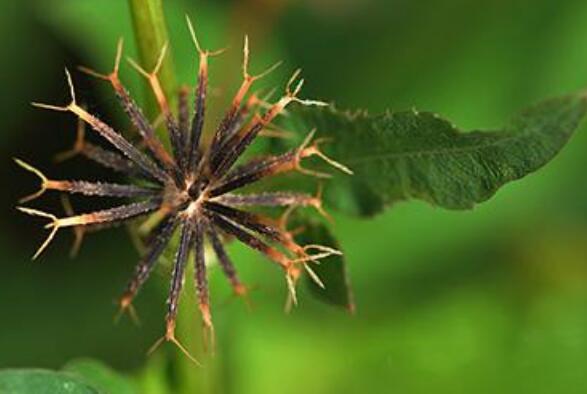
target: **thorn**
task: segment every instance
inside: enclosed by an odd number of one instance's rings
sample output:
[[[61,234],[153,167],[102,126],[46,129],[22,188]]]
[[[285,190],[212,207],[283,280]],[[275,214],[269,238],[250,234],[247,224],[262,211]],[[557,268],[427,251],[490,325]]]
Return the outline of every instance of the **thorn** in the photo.
[[[293,101],[306,106],[312,106],[325,107],[330,106],[330,104],[326,102],[318,100],[300,99],[296,97],[291,98]]]
[[[32,102],[31,104],[36,107],[44,109],[52,110],[62,112],[66,112],[71,111],[72,108],[76,106],[76,99],[74,87],[71,75],[68,69],[65,67],[65,72],[67,81],[69,88],[70,93],[71,101],[67,106],[59,106],[48,104],[36,102]]]
[[[297,69],[293,74],[289,80],[286,86],[286,98],[290,101],[296,102],[306,106],[329,106],[329,104],[323,101],[315,100],[301,99],[297,97],[299,94],[305,82],[305,79],[300,79],[293,89],[294,83],[301,73],[301,69]]]
[[[123,48],[124,41],[122,37],[120,37],[117,44],[117,51],[115,59],[113,75],[118,75],[119,71],[119,68],[122,56]]]
[[[67,68],[65,68],[65,71],[68,84],[70,92],[71,100],[72,100],[72,104],[75,104],[76,102],[75,90],[74,87],[71,74]]]
[[[74,226],[72,228],[74,235],[74,241],[70,250],[69,256],[71,259],[75,258],[78,254],[82,244],[86,230],[83,226]],[[60,198],[66,215],[74,217],[75,213],[71,204],[70,200],[67,195],[61,193]]]
[[[259,74],[255,75],[251,75],[248,70],[249,64],[250,55],[249,42],[249,38],[246,34],[244,39],[243,54],[243,78],[248,81],[253,82],[263,78],[268,75],[282,65],[283,61],[279,61],[269,67],[264,71]]]
[[[303,266],[306,271],[310,277],[320,288],[325,289],[325,285],[324,284],[317,274],[310,268],[308,264],[303,264]]]
[[[340,256],[344,254],[336,249],[321,245],[313,244],[305,245],[302,249],[301,257],[291,260],[292,264],[304,263],[313,262],[319,265],[319,260],[335,255]],[[309,250],[317,250],[321,252],[313,255],[306,253]]]
[[[163,336],[159,338],[158,338],[152,346],[148,349],[147,354],[148,356],[155,352],[166,339],[166,338],[167,337]]]
[[[323,185],[321,181],[319,184],[318,182],[318,188],[315,196],[310,203],[318,212],[319,214],[325,218],[328,222],[332,224],[334,223],[334,219],[324,208],[322,203],[323,187]]]
[[[286,280],[288,288],[289,294],[289,296],[293,304],[293,305],[297,306],[298,302],[297,303],[297,298],[294,280],[293,279],[289,273],[287,273],[286,276]]]
[[[262,104],[266,106],[269,106],[268,101],[272,98],[276,91],[276,88],[274,87],[271,89],[261,98],[259,100],[261,103]]]
[[[283,61],[280,60],[272,65],[262,72],[252,77],[254,80],[258,80],[263,78],[270,74],[278,68],[283,64]]]
[[[292,205],[287,207],[278,220],[278,226],[283,232],[287,232],[287,223],[289,218],[293,212],[297,207],[296,205]]]
[[[39,197],[45,193],[47,189],[46,184],[47,186],[48,179],[42,172],[31,165],[17,158],[13,158],[16,164],[40,178],[41,182],[40,190],[34,193],[19,199],[19,203],[25,203],[33,200]]]
[[[250,54],[249,47],[249,40],[248,35],[245,35],[244,39],[243,54],[243,78],[246,79],[250,78],[250,76],[248,72],[249,54]]]
[[[313,156],[317,156],[328,164],[342,172],[351,175],[355,174],[351,169],[329,157],[319,149],[319,145],[329,140],[325,139],[316,139],[312,145],[308,146],[316,131],[314,128],[306,138],[302,144],[298,149],[299,161],[304,158]],[[329,174],[305,169],[298,164],[297,169],[302,173],[315,176],[321,178],[328,178],[333,177]]]
[[[185,347],[176,339],[174,331],[174,324],[171,324],[171,322],[168,322],[168,326],[165,335],[158,339],[148,350],[147,355],[150,355],[157,350],[157,349],[164,341],[171,342],[191,361],[198,366],[201,366],[201,364],[195,357],[191,355]]]
[[[61,112],[68,112],[70,109],[69,105],[67,106],[59,106],[53,105],[37,102],[31,102],[31,105],[38,108],[56,111]]]
[[[287,95],[291,97],[295,97],[295,93],[292,93],[291,87],[295,81],[301,73],[301,69],[299,68],[294,71],[294,72],[288,81],[286,85],[286,91]],[[301,87],[298,82],[298,87],[302,88]],[[303,84],[303,79],[301,81]]]
[[[289,234],[293,237],[297,236],[298,235],[303,233],[306,229],[304,226],[299,226],[289,231]]]
[[[163,113],[167,116],[171,116],[171,113],[165,93],[158,77],[158,74],[162,66],[168,47],[168,43],[165,43],[162,48],[156,64],[153,70],[149,73],[131,58],[126,58],[130,64],[137,72],[145,77],[148,81],[162,113]]]
[[[188,15],[186,13],[186,20],[191,37],[196,49],[200,55],[206,57],[210,57],[217,56],[225,52],[229,48],[223,48],[215,51],[203,50],[196,35],[195,30],[191,21]]]
[[[30,208],[18,206],[16,209],[22,212],[32,216],[36,216],[46,218],[53,220],[58,220],[57,217],[51,214],[38,210]]]
[[[269,110],[274,105],[269,102],[268,102],[267,98],[261,98],[256,95],[257,94],[252,94],[249,98],[249,105],[248,103],[249,108],[253,108],[256,104],[257,105],[261,108]],[[282,113],[286,111],[284,109]],[[273,89],[274,93],[275,89]]]
[[[33,256],[31,260],[36,260],[40,254],[44,251],[53,239],[55,235],[59,229],[59,219],[54,215],[38,210],[25,207],[16,207],[16,209],[28,215],[41,217],[49,219],[53,222],[46,226],[46,228],[52,228],[50,233],[45,240],[41,245]]]
[[[100,79],[105,80],[109,80],[111,76],[104,74],[100,73],[93,69],[85,66],[77,66],[77,69],[81,72],[90,76]]]
[[[82,152],[84,148],[85,142],[85,122],[80,118],[78,118],[77,131],[76,140],[75,140],[73,148],[67,151],[62,152],[55,155],[54,160],[59,163],[74,157]]]
[[[168,47],[168,41],[162,47],[156,63],[152,71],[148,72],[137,63],[133,58],[127,57],[127,60],[132,67],[146,78],[150,80],[156,76],[160,70],[162,66]]]
[[[250,293],[258,288],[255,286],[247,287],[241,283],[233,284],[232,283],[233,290],[232,295],[225,300],[219,304],[223,307],[236,298],[242,299],[245,304],[248,311],[252,313],[254,305],[251,300]]]
[[[114,317],[114,324],[118,324],[123,314],[127,312],[133,323],[137,326],[142,326],[137,312],[132,302],[132,298],[128,295],[124,295],[118,302],[119,309],[118,310]]]
[[[113,85],[117,85],[118,81],[118,77],[120,65],[123,49],[123,39],[124,38],[120,37],[117,43],[117,47],[113,69],[113,71],[109,74],[103,74],[96,71],[88,67],[82,66],[78,66],[78,70],[84,73],[99,79],[110,81]]]
[[[302,174],[309,176],[312,176],[321,179],[328,179],[332,178],[332,175],[330,174],[312,170],[307,169],[298,164],[295,169]]]
[[[316,129],[312,129],[306,137],[300,146],[297,150],[296,170],[304,175],[313,176],[318,178],[327,179],[332,177],[332,175],[327,173],[311,170],[305,168],[301,166],[301,160],[304,158],[309,157],[316,154],[317,149],[314,145],[308,146],[310,143],[316,132]]]
[[[215,336],[214,325],[213,327],[210,311],[208,305],[202,305],[201,303],[199,307],[202,315],[203,332],[203,336],[204,348],[207,351],[209,347],[212,356],[215,352],[216,345]]]
[[[310,261],[315,262],[316,262],[321,259],[329,257],[333,255],[340,255],[340,253],[335,253],[328,251],[324,251],[326,252],[319,253],[312,255],[306,255],[308,256],[298,258],[291,261],[293,263],[305,263]]]
[[[288,139],[292,139],[295,137],[296,133],[276,126],[272,124],[268,124],[260,133],[259,135],[267,137],[275,138]],[[259,99],[256,99],[257,103],[261,106],[267,106],[267,103],[263,102]]]
[[[292,308],[293,304],[292,298],[290,293],[288,292],[284,306],[284,312],[287,314],[291,313]]]
[[[336,255],[341,256],[344,254],[341,251],[327,246],[315,244],[304,245],[304,251],[311,250],[318,250],[323,252],[328,253],[331,255]]]
[[[304,79],[300,79],[300,80],[296,86],[295,87],[293,91],[289,93],[291,98],[295,100],[297,96],[301,90],[305,82],[305,80]]]
[[[138,63],[131,58],[127,56],[127,60],[132,67],[138,72],[146,78],[149,79],[151,76],[148,72],[143,69]]]
[[[134,247],[136,251],[139,255],[142,255],[146,253],[146,249],[141,239],[141,236],[137,230],[136,227],[131,224],[127,224],[129,225],[125,226],[126,229],[131,242]]]
[[[165,115],[162,113],[161,113],[152,121],[152,125],[153,129],[158,129],[162,125],[165,120]]]
[[[275,128],[274,128],[267,127],[260,132],[259,131],[259,136],[269,138],[273,138],[289,140],[294,138],[294,134],[293,133]]]
[[[316,155],[329,164],[335,168],[349,175],[354,175],[353,171],[347,167],[340,163],[332,159],[327,156],[322,152],[316,149],[314,154]]]
[[[244,285],[242,284],[238,284],[234,286],[234,293],[235,295],[243,300],[249,312],[253,311],[253,305],[250,296],[250,291],[254,289],[248,288]]]
[[[156,64],[151,74],[155,75],[158,74],[162,66],[168,47],[168,42],[165,42],[165,43],[162,48]]]
[[[202,338],[204,345],[204,351],[208,351],[209,348],[210,350],[210,354],[214,356],[216,349],[216,343],[214,327],[212,326],[208,326],[204,321],[203,326],[203,338]]]
[[[210,57],[213,57],[218,56],[228,51],[229,47],[224,47],[226,48],[222,48],[215,51],[207,51],[207,55]]]
[[[291,298],[291,301],[295,307],[298,303],[296,289],[296,283],[299,278],[300,271],[295,265],[296,260],[291,260],[289,265],[286,269],[286,280],[289,294]]]
[[[73,259],[77,257],[81,248],[84,238],[85,233],[85,229],[83,227],[77,226],[73,227],[74,237],[74,241],[70,250],[69,256],[72,260]]]
[[[298,149],[300,152],[306,149],[315,135],[317,130],[316,128],[313,128],[308,134]]]
[[[188,15],[186,13],[186,20],[190,34],[192,38],[192,40],[197,50],[200,54],[204,53],[201,48],[191,21]]]

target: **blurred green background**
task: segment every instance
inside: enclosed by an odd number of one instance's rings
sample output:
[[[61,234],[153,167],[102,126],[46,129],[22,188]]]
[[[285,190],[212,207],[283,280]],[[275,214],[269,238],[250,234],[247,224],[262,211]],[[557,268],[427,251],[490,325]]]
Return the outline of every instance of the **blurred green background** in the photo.
[[[212,272],[213,307],[219,347],[212,363],[216,391],[239,393],[421,393],[522,392],[545,393],[586,393],[587,389],[587,132],[584,126],[556,159],[538,173],[502,189],[494,199],[468,212],[446,212],[418,202],[401,203],[371,221],[337,215],[333,227],[347,256],[358,309],[355,317],[315,301],[302,289],[301,304],[290,316],[283,313],[285,286],[279,272],[258,255],[234,244],[229,248],[243,279],[259,288],[253,293],[254,311],[230,297],[230,289],[217,269]],[[211,49],[231,45],[230,55],[212,60],[212,84],[217,90],[216,103],[227,99],[239,77],[240,45],[244,31],[251,35],[253,69],[258,70],[280,58],[287,63],[272,79],[283,83],[289,71],[298,66],[304,69],[306,97],[332,100],[343,108],[366,108],[373,112],[414,107],[443,114],[462,128],[497,128],[515,111],[542,98],[587,88],[587,2],[580,0],[446,0],[424,1],[392,0],[166,0],[165,7],[180,81],[193,84],[196,60],[183,19],[186,12],[194,17],[201,40]],[[40,223],[13,210],[18,198],[36,188],[36,180],[12,164],[13,155],[35,163],[52,177],[116,178],[81,160],[55,165],[52,155],[71,146],[76,122],[71,116],[32,109],[29,101],[61,102],[67,99],[62,68],[85,64],[106,72],[110,69],[117,37],[124,36],[130,56],[135,54],[129,10],[123,0],[10,0],[2,3],[0,31],[2,37],[0,143],[1,216],[0,227],[0,367],[60,367],[73,358],[94,357],[131,376],[141,376],[143,387],[181,387],[182,374],[172,361],[177,351],[168,347],[147,359],[144,352],[162,332],[167,275],[163,268],[135,301],[143,323],[139,329],[126,320],[113,325],[114,301],[128,279],[138,256],[123,228],[89,235],[77,260],[66,258],[73,234],[63,231],[39,262],[29,260],[44,235]],[[125,125],[106,85],[74,73],[78,92],[92,109],[118,125]],[[59,198],[51,194],[31,205],[61,213]],[[138,96],[142,91],[136,77],[125,64],[123,77]],[[84,210],[97,206],[95,201],[72,200],[76,208]]]

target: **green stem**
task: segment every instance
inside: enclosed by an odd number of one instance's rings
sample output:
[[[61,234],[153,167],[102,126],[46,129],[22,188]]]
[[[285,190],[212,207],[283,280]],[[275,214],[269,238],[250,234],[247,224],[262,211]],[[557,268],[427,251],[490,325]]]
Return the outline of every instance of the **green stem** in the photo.
[[[164,45],[168,44],[169,39],[167,27],[163,11],[162,0],[128,0],[131,13],[136,42],[138,50],[140,63],[148,71],[152,70],[156,64]],[[158,75],[164,92],[173,109],[176,98],[177,89],[174,68],[171,52],[169,50]],[[148,93],[148,113],[154,119],[159,113],[156,103],[151,92],[147,81],[145,79],[145,86]]]
[[[177,324],[177,337],[183,343],[203,366],[199,367],[190,362],[182,353],[177,355],[183,359],[179,364],[178,376],[180,381],[179,392],[188,394],[197,393],[212,393],[225,392],[222,372],[222,354],[212,354],[213,349],[205,349],[203,326],[196,298],[192,267],[186,271],[185,289],[181,301]]]

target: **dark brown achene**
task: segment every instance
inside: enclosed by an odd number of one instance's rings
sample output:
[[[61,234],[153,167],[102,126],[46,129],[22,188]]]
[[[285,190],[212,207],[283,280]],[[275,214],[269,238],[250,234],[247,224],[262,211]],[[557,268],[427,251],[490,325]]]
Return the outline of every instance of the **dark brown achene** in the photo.
[[[201,49],[188,19],[188,25],[199,55],[198,81],[195,90],[194,114],[190,123],[187,92],[183,88],[179,94],[177,116],[173,114],[159,82],[158,71],[165,55],[165,47],[153,72],[147,72],[131,61],[132,65],[149,80],[169,136],[172,153],[168,152],[155,133],[155,129],[118,78],[123,42],[119,42],[113,73],[102,75],[88,69],[81,70],[107,81],[111,84],[124,110],[143,140],[144,151],[136,147],[111,127],[78,105],[70,73],[66,71],[72,102],[64,107],[33,103],[37,107],[73,113],[79,118],[80,125],[87,124],[116,149],[110,151],[84,141],[82,127],[72,154],[81,154],[102,165],[125,174],[131,179],[141,180],[140,185],[79,181],[52,180],[18,158],[16,163],[41,177],[41,190],[21,200],[25,202],[38,197],[47,190],[98,196],[129,198],[131,202],[108,209],[76,215],[68,209],[68,216],[61,218],[32,208],[18,207],[21,212],[51,220],[46,226],[51,232],[34,256],[38,257],[61,228],[72,227],[80,231],[124,222],[147,215],[152,215],[145,224],[150,230],[146,252],[139,263],[119,302],[121,310],[129,310],[132,301],[148,277],[176,231],[179,231],[179,243],[174,259],[166,320],[166,331],[162,340],[172,341],[185,351],[174,336],[178,303],[189,253],[193,250],[195,279],[199,306],[205,327],[212,331],[212,326],[203,239],[208,239],[223,271],[237,295],[245,295],[246,289],[239,279],[234,266],[224,248],[221,234],[225,234],[260,252],[284,270],[292,302],[296,303],[295,284],[304,269],[320,284],[307,264],[340,251],[318,245],[298,245],[286,228],[285,219],[278,220],[243,210],[242,207],[286,207],[288,212],[297,206],[311,206],[323,213],[320,197],[292,192],[266,192],[254,194],[234,194],[235,190],[271,176],[296,170],[309,175],[320,176],[324,174],[302,168],[300,164],[304,158],[316,155],[343,171],[350,173],[347,168],[329,159],[318,148],[317,143],[311,144],[312,132],[300,147],[280,155],[250,161],[235,167],[235,164],[255,138],[292,102],[308,105],[324,105],[319,101],[302,100],[297,98],[304,80],[296,82],[299,72],[295,73],[287,85],[286,94],[274,104],[266,106],[255,94],[247,95],[253,83],[276,67],[256,76],[248,74],[248,41],[245,37],[243,69],[244,79],[227,112],[217,127],[209,145],[204,149],[200,142],[204,127],[206,104],[209,56],[218,54]]]

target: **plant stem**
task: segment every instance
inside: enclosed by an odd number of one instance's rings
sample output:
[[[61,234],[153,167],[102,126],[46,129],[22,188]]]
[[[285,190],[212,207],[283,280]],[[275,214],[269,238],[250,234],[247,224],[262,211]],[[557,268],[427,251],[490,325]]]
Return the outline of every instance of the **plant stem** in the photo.
[[[212,354],[213,349],[204,349],[208,344],[204,343],[204,332],[194,289],[193,269],[187,269],[186,274],[185,287],[180,306],[177,324],[177,336],[203,366],[199,367],[190,362],[183,354],[178,354],[180,358],[178,374],[180,382],[180,392],[188,394],[197,393],[210,393],[225,392],[221,389],[224,385],[222,373],[222,354]]]
[[[136,42],[139,54],[140,63],[148,71],[152,70],[158,59],[164,45],[168,44],[168,33],[165,18],[163,11],[162,0],[128,0],[131,13]],[[171,105],[171,108],[175,108],[176,96],[177,89],[174,69],[171,51],[169,50],[166,56],[159,74],[160,82],[162,86],[163,90]],[[154,99],[147,81],[145,79],[145,86],[147,93],[148,112],[151,118],[155,118],[159,113],[156,103]]]

